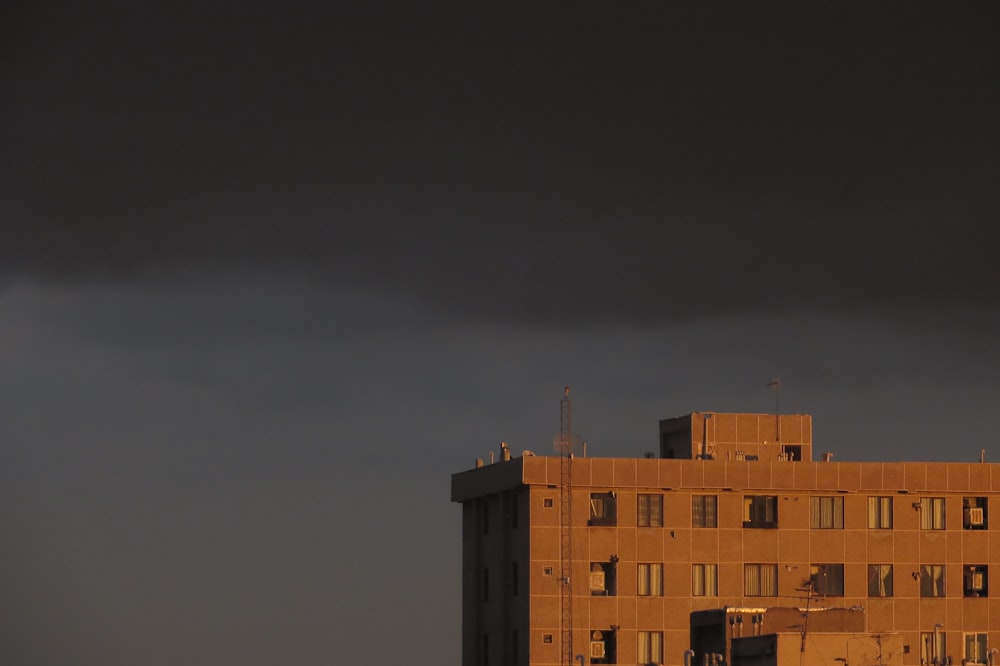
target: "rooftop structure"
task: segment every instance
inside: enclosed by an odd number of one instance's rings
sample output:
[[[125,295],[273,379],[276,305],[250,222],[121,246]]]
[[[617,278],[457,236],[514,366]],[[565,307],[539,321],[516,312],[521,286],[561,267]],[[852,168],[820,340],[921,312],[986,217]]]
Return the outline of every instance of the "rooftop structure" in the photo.
[[[463,666],[566,665],[565,632],[574,663],[613,664],[682,664],[690,648],[699,666],[712,649],[699,644],[700,611],[792,608],[817,618],[809,608],[852,610],[850,625],[823,629],[863,637],[869,647],[882,635],[900,641],[896,656],[883,664],[989,663],[1000,640],[1000,594],[990,595],[989,571],[1000,572],[1000,516],[1000,465],[984,463],[854,462],[813,461],[811,419],[808,415],[696,413],[660,422],[660,458],[615,458],[502,455],[499,461],[453,475],[451,498],[463,507]],[[778,638],[745,647],[744,658],[764,659],[768,646],[788,643]],[[764,623],[768,632],[795,634],[788,621]],[[798,666],[820,664],[819,652],[810,651]],[[721,659],[735,664],[735,651],[727,640]],[[571,622],[567,624],[564,598],[570,599]],[[570,511],[560,510],[564,494]]]

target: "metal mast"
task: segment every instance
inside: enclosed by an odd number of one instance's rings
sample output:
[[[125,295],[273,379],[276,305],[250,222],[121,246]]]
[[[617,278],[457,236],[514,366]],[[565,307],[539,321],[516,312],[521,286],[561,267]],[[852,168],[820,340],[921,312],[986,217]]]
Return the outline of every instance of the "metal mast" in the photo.
[[[559,440],[560,462],[560,585],[561,607],[561,666],[573,666],[573,651],[572,589],[571,584],[572,562],[572,543],[571,536],[572,514],[572,404],[567,385],[563,398],[560,402],[560,436]]]

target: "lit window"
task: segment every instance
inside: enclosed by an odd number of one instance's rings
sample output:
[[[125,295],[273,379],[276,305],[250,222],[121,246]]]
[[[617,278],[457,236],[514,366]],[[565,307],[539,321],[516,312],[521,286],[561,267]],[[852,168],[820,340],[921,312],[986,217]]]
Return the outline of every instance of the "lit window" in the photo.
[[[892,529],[892,497],[883,496],[868,497],[868,528],[873,529]]]
[[[844,525],[844,497],[821,497],[815,496],[810,498],[811,520],[810,526],[813,528],[828,529],[842,529]]]
[[[639,664],[648,665],[655,665],[663,663],[663,632],[655,631],[638,631],[637,654]]]
[[[638,494],[637,501],[638,526],[645,527],[663,527],[663,498],[662,494]]]
[[[592,596],[616,596],[616,561],[607,561],[605,562],[592,562],[590,568],[590,590]]]
[[[963,500],[963,528],[967,530],[982,530],[987,529],[987,509],[988,503],[986,497],[965,497]]]
[[[663,565],[660,563],[638,563],[638,579],[637,592],[638,596],[663,596]]]
[[[868,597],[893,597],[893,566],[890,564],[870,564],[868,567]]]
[[[964,568],[963,589],[963,593],[965,597],[984,597],[988,596],[988,567],[985,565],[966,565]]]
[[[844,564],[812,564],[810,568],[810,584],[815,593],[825,596],[843,596],[844,592]]]
[[[616,497],[612,491],[608,493],[592,493],[590,501],[590,519],[589,524],[593,526],[614,526],[617,524]]]
[[[988,635],[984,632],[978,632],[976,633],[967,633],[963,635],[964,641],[964,647],[963,664],[984,664],[988,663],[989,656],[988,647]]]
[[[921,565],[920,576],[920,597],[941,597],[945,596],[945,569],[944,565],[936,564],[927,564]]]
[[[744,564],[744,596],[777,596],[777,564]]]
[[[939,498],[923,497],[920,501],[920,528],[926,530],[941,530],[945,529],[945,498]]]
[[[714,528],[718,526],[717,513],[717,495],[692,495],[692,523],[693,527]]]
[[[743,526],[749,528],[773,528],[777,527],[777,496],[744,496]]]
[[[692,564],[692,596],[718,596],[718,573],[716,564]]]

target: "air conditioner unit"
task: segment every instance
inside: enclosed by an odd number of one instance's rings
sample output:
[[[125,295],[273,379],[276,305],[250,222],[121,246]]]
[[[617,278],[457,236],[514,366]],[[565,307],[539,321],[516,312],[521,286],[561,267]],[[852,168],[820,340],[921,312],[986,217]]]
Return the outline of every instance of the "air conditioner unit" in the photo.
[[[605,651],[605,643],[602,641],[592,641],[590,644],[590,655],[591,659],[604,659],[606,654]]]
[[[985,521],[984,518],[984,509],[981,507],[969,507],[965,509],[965,522],[966,526],[983,526]]]
[[[601,571],[590,571],[590,588],[592,592],[603,592],[606,590],[605,581],[605,573],[602,569]]]
[[[984,575],[980,572],[966,574],[966,584],[968,589],[971,590],[979,591],[984,589]]]

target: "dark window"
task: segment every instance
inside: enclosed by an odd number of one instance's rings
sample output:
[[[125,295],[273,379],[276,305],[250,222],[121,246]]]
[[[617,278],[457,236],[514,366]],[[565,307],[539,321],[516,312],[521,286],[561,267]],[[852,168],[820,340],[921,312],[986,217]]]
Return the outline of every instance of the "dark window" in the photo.
[[[489,662],[489,646],[488,635],[484,634],[482,642],[483,654],[483,666],[488,666]]]
[[[546,508],[553,508],[553,499],[551,498],[544,498],[543,501],[543,507]]]
[[[747,528],[777,528],[777,496],[744,496],[743,526]]]
[[[591,632],[590,641],[590,649],[589,651],[591,664],[613,664],[617,663],[616,650],[616,635],[614,631],[608,630],[595,630]]]
[[[965,497],[963,500],[963,528],[967,530],[986,530],[988,525],[987,516],[987,509],[988,503],[986,497]]]
[[[484,498],[480,500],[480,509],[482,530],[482,534],[487,535],[489,532],[489,506],[488,499]]]
[[[814,592],[823,596],[844,596],[844,564],[813,564],[810,568],[810,584]]]
[[[513,630],[512,633],[511,647],[512,653],[512,664],[517,665],[519,662],[519,655],[518,634],[517,630]]]
[[[511,574],[512,576],[512,596],[518,596],[519,590],[518,563],[513,561]]]
[[[592,562],[590,567],[589,580],[590,591],[592,596],[616,596],[616,560],[604,562]]]
[[[616,500],[616,496],[614,492],[606,493],[592,493],[590,501],[590,517],[589,524],[593,526],[615,526],[617,523]]]
[[[965,597],[984,597],[988,596],[988,567],[985,565],[966,565],[964,568],[964,576],[963,593]]]
[[[511,525],[512,529],[518,529],[518,499],[517,495],[511,495]]]
[[[485,568],[483,571],[483,601],[488,603],[489,599],[489,569]]]
[[[662,494],[639,494],[637,498],[637,504],[638,526],[653,527],[663,527],[663,498]]]
[[[868,597],[893,597],[893,566],[890,564],[870,564],[868,567]]]
[[[718,526],[717,515],[717,495],[692,495],[692,527],[714,528]]]

